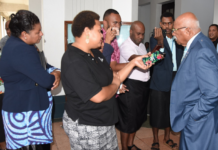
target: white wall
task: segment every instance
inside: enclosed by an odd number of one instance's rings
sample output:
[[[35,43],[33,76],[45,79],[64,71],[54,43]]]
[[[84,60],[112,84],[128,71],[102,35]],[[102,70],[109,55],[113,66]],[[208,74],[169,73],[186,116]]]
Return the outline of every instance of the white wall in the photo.
[[[38,1],[34,0],[29,0],[29,10],[36,14],[40,20],[42,26],[43,28],[43,24],[42,9],[42,0],[36,0]],[[39,50],[43,50],[44,47],[43,46],[44,36],[38,45],[37,43],[37,48],[38,46]],[[44,30],[42,27],[42,31]]]
[[[95,12],[100,15],[100,19],[102,22],[103,18],[103,15],[106,10],[110,8],[112,8],[112,0],[65,0],[65,20],[72,21],[75,16],[80,12],[84,10],[90,10]]]
[[[209,26],[213,23],[214,15],[214,0],[198,0],[196,3],[196,0],[181,0],[181,12],[177,12],[177,15],[180,14],[187,12],[191,12],[195,14],[198,19],[199,20],[202,32],[206,35],[208,35],[208,30]],[[175,1],[178,2],[178,0]],[[177,6],[178,8],[178,5]]]
[[[59,0],[43,0],[43,8],[42,6],[43,14],[43,27],[45,43],[44,44],[44,52],[48,63],[56,67],[60,68],[61,66],[61,60],[62,56],[64,53],[64,31],[65,11],[65,1]],[[58,94],[59,95],[64,95],[64,92],[62,88],[58,88],[60,89],[56,89],[53,93],[54,95]]]
[[[150,3],[145,5],[140,5],[138,9],[138,20],[142,22],[143,22],[143,23],[145,27],[145,34],[143,43],[148,42],[149,42],[151,30],[150,27]]]
[[[132,22],[136,20],[138,20],[138,0],[112,0],[112,8],[118,11],[120,15],[123,22]]]
[[[132,0],[132,20],[130,21],[134,21],[138,20],[138,6],[139,8],[138,0]]]
[[[213,22],[214,24],[218,24],[218,14],[217,16],[218,12],[218,0],[214,0],[214,15]],[[215,14],[216,14],[216,15],[215,16]]]

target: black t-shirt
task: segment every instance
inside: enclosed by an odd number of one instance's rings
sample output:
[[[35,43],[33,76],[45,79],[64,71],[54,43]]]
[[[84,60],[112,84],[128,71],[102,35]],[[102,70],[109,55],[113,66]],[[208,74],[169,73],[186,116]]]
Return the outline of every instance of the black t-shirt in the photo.
[[[214,42],[213,40],[213,43],[216,49],[217,47],[218,41],[218,37]]]
[[[117,104],[115,100],[115,95],[109,100],[99,103],[95,103],[89,100],[96,94],[101,91],[102,87],[107,86],[111,84],[113,79],[113,73],[109,65],[102,54],[99,50],[91,50],[95,57],[93,57],[88,53],[86,53],[79,49],[73,46],[69,46],[62,58],[61,69],[62,73],[61,77],[63,86],[67,99],[65,106],[66,111],[69,117],[74,121],[78,119],[80,124],[100,126],[107,126],[114,125],[118,120],[117,108]]]

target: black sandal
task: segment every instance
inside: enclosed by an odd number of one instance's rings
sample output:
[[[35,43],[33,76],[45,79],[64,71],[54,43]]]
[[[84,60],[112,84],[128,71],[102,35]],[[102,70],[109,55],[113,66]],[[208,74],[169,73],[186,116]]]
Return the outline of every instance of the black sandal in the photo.
[[[154,148],[153,147],[153,146],[158,145],[158,147],[159,147],[159,143],[157,142],[158,143],[153,143],[151,148],[151,150],[159,150],[159,148]]]
[[[128,150],[130,150],[134,147],[138,150],[142,150],[137,147],[138,146],[132,145],[132,146],[128,146]]]
[[[163,141],[164,145],[165,145],[173,150],[179,149],[178,148],[174,149],[177,145],[178,144],[173,142],[173,140],[169,139],[168,141],[164,142]],[[170,142],[174,143],[172,145],[169,145],[169,141]]]

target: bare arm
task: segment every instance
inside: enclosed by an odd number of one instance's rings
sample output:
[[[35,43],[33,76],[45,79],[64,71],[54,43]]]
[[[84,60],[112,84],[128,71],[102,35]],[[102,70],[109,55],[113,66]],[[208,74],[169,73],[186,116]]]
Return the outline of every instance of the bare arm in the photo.
[[[127,65],[127,63],[117,63],[116,61],[112,61],[110,64],[110,66],[112,69],[112,70],[117,72],[118,71],[119,71]]]
[[[135,54],[131,56],[129,56],[131,57],[127,60],[130,61],[139,56],[142,56],[140,55],[135,55]]]
[[[146,70],[152,66],[152,64],[146,65],[148,66],[144,65],[143,61],[142,63],[142,58],[145,57],[149,57],[147,56],[151,54],[149,52],[148,55],[139,56],[135,58],[131,61],[122,69],[118,72],[120,80],[120,82],[123,82],[127,77],[134,67],[138,67],[144,70]]]

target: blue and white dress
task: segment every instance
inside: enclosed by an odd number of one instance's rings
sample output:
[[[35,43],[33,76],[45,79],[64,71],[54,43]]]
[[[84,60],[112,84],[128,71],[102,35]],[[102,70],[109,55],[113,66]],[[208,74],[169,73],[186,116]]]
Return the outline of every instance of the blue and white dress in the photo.
[[[4,125],[6,140],[6,145],[7,149],[18,149],[24,146],[30,145],[47,144],[48,144],[53,142],[52,131],[52,126],[51,115],[52,111],[53,101],[52,95],[50,91],[48,91],[49,102],[49,106],[46,110],[38,111],[32,111],[17,113],[10,112],[4,111],[2,109],[2,113]],[[58,68],[52,67],[46,70],[49,74]]]

